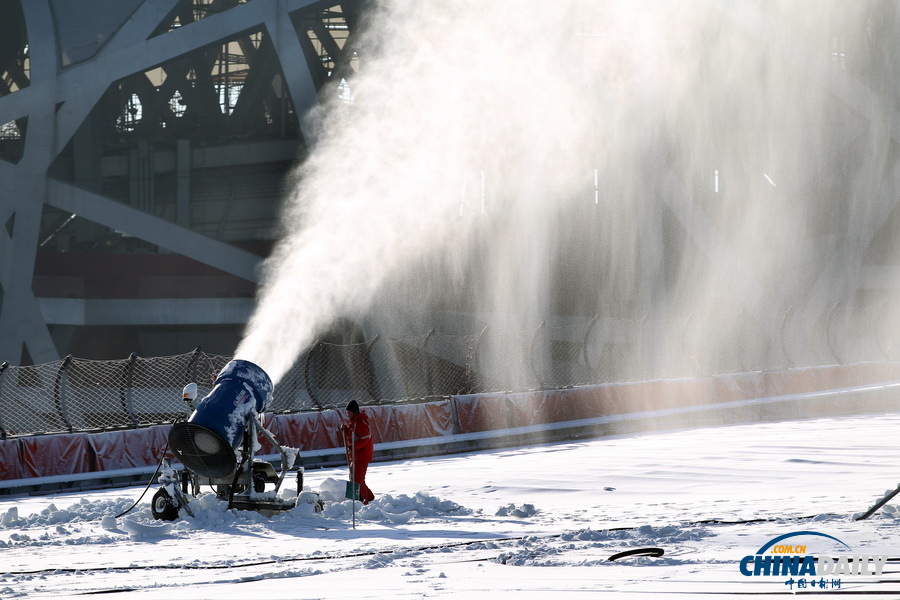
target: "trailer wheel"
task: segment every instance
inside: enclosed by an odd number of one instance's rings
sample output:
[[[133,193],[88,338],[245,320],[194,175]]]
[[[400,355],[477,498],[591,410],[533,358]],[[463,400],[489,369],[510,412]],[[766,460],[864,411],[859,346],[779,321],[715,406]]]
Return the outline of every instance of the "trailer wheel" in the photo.
[[[258,493],[262,493],[265,491],[266,483],[266,478],[264,473],[258,472],[254,472],[252,475],[253,486],[254,492]]]
[[[172,521],[178,518],[179,514],[179,507],[177,503],[164,488],[161,488],[154,494],[151,505],[151,510],[154,518],[161,520]]]

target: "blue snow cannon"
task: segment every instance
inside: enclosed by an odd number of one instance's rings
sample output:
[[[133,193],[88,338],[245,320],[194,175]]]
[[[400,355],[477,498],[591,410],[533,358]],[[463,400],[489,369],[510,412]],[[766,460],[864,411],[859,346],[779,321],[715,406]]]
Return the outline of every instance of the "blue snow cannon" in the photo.
[[[254,363],[243,360],[231,360],[218,374],[212,391],[200,401],[187,421],[177,423],[172,426],[168,438],[170,448],[186,468],[208,478],[224,478],[234,474],[238,466],[238,455],[236,451],[243,442],[249,420],[264,412],[271,402],[274,388],[272,381],[265,371]]]

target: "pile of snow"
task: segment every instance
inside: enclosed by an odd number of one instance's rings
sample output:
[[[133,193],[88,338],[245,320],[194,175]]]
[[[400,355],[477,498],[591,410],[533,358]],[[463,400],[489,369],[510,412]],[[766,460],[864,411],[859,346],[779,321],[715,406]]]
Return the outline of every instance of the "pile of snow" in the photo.
[[[77,526],[96,521],[104,532],[126,532],[133,540],[146,540],[172,534],[176,536],[198,530],[227,532],[240,527],[256,524],[276,526],[284,522],[295,522],[311,527],[343,529],[354,517],[360,521],[396,525],[408,524],[413,518],[433,518],[443,515],[468,515],[474,512],[451,501],[434,497],[424,491],[411,495],[383,495],[366,506],[344,498],[345,481],[328,477],[316,489],[305,487],[293,509],[269,516],[253,511],[229,509],[227,501],[217,498],[213,492],[203,493],[190,499],[191,515],[183,510],[175,523],[156,522],[147,503],[134,506],[134,499],[124,498],[91,501],[83,498],[61,510],[53,503],[36,513],[21,517],[17,505],[0,514],[0,529],[16,529],[7,542],[0,539],[0,547],[35,543],[26,531],[41,531],[39,544],[71,544],[74,539],[65,537]],[[296,491],[284,490],[280,497],[288,499],[296,498]],[[108,543],[111,539],[106,535],[98,535],[95,542]],[[91,539],[81,538],[78,543],[90,543]],[[522,511],[513,511],[520,517]],[[52,525],[52,534],[46,531]]]
[[[524,518],[534,516],[537,511],[533,504],[524,504],[518,507],[513,504],[510,504],[497,510],[496,516],[511,516]]]

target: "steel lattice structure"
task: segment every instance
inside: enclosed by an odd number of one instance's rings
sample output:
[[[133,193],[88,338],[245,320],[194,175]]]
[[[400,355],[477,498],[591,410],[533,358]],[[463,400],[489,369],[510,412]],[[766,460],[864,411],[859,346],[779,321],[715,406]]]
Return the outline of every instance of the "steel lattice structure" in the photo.
[[[1,0],[0,9],[0,157],[0,355],[4,360],[42,363],[78,349],[78,330],[92,327],[95,335],[116,337],[112,328],[151,326],[171,337],[180,326],[220,328],[232,338],[250,313],[259,265],[272,242],[285,174],[302,157],[315,124],[304,118],[319,102],[327,82],[346,82],[356,67],[357,55],[352,43],[361,3],[305,0],[107,0],[82,4],[57,0]],[[157,273],[158,292],[145,289]],[[190,280],[209,289],[189,291]],[[143,350],[152,352],[153,342],[144,339]],[[128,280],[139,271],[144,284]],[[105,272],[104,280],[85,274]],[[161,300],[157,292],[179,301]]]

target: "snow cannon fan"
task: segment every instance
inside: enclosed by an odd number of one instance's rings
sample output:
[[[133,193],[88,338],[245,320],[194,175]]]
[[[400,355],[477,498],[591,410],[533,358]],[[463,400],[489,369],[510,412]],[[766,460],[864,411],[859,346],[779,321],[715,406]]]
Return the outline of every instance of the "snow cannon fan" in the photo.
[[[264,412],[270,403],[274,387],[270,378],[263,369],[253,363],[243,360],[231,360],[218,374],[212,391],[197,403],[195,410],[187,420],[174,424],[169,433],[169,446],[186,468],[202,476],[210,478],[223,478],[234,474],[238,466],[237,450],[242,443],[249,419]]]

